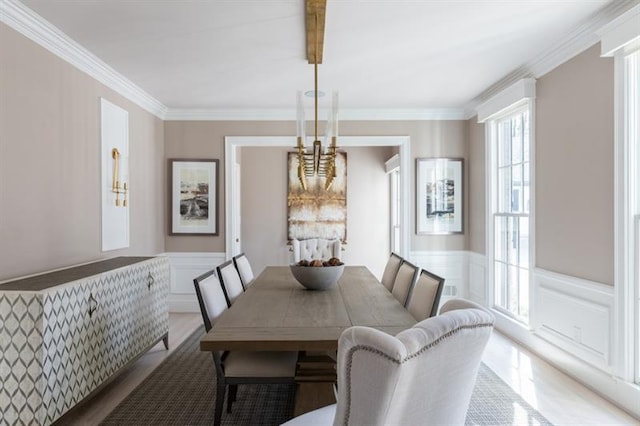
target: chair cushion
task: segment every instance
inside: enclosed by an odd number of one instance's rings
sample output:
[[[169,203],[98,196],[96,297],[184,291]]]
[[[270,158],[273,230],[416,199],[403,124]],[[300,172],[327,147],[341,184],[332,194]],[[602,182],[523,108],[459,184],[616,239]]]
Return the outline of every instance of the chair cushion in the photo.
[[[220,269],[221,278],[228,297],[231,304],[243,293],[244,289],[237,270],[233,264],[234,263],[230,263],[224,267]]]
[[[298,352],[280,352],[262,351],[258,352],[248,351],[233,351],[229,352],[223,363],[225,375],[227,377],[295,377],[295,372]]]
[[[333,425],[336,409],[336,403],[328,406],[317,409],[294,418],[281,425],[284,426],[317,426],[324,425],[328,426]]]
[[[215,275],[212,275],[199,282],[199,286],[207,316],[212,324],[213,324],[219,315],[225,311],[228,307],[221,285]]]
[[[416,267],[407,262],[403,262],[398,271],[392,290],[393,295],[401,304],[406,305],[407,297],[413,286],[416,272]]]
[[[394,282],[400,266],[402,262],[402,258],[398,256],[392,254],[389,259],[385,267],[381,280],[382,284],[390,291],[392,290]]]
[[[407,304],[407,309],[417,321],[421,321],[431,316],[430,315],[438,293],[439,281],[425,274],[421,274],[416,283],[413,289],[410,299]]]
[[[247,257],[243,255],[238,257],[235,259],[237,267],[243,283],[246,288],[251,285],[254,278],[253,272]]]

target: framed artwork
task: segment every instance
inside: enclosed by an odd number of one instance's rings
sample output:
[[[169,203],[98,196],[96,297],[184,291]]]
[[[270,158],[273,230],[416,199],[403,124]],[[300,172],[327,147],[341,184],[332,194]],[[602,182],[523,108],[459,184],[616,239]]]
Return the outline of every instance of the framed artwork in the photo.
[[[297,172],[298,168],[298,157],[296,152],[288,152],[287,231],[287,240],[298,239],[320,238],[329,239],[340,239],[342,243],[346,244],[347,216],[346,192],[347,188],[347,157],[345,152],[338,152],[336,156],[336,177],[329,190],[324,190],[324,178],[307,178],[307,191],[303,189],[299,181]]]
[[[218,189],[219,161],[215,159],[169,159],[170,197],[170,235],[219,235],[218,226]]]
[[[463,232],[463,159],[455,158],[416,158],[416,234],[454,234]]]

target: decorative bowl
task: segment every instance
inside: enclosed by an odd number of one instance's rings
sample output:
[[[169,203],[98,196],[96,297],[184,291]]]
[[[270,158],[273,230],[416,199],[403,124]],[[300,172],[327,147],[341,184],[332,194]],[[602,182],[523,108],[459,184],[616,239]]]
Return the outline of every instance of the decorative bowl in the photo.
[[[324,266],[320,267],[306,266],[290,265],[290,268],[293,275],[300,284],[307,289],[312,290],[327,290],[334,286],[340,278],[344,270],[344,264],[337,266]]]

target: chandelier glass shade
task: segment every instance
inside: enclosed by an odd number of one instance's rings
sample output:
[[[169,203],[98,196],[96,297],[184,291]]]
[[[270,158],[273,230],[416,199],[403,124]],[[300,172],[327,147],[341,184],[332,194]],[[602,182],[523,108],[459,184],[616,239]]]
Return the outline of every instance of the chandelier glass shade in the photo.
[[[312,146],[306,147],[306,125],[302,94],[302,92],[298,92],[297,109],[297,141],[298,163],[298,178],[303,189],[308,190],[307,178],[319,178],[324,179],[324,189],[328,190],[331,186],[336,176],[336,172],[335,161],[337,149],[338,125],[338,93],[333,91],[332,98],[332,107],[325,128],[324,146],[318,135],[318,114],[317,99],[318,93],[316,89],[315,94],[314,138]]]

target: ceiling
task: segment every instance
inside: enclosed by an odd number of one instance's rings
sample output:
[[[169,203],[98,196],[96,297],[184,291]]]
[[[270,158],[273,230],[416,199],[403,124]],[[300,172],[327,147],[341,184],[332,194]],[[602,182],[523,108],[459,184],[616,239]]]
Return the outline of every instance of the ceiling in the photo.
[[[583,27],[614,6],[611,0],[327,0],[323,63],[319,67],[319,88],[324,91],[339,90],[341,109],[386,110],[452,108],[463,108],[480,99],[490,87],[565,41]],[[170,109],[245,110],[295,109],[296,91],[313,89],[313,66],[306,61],[304,0],[21,0],[24,4]]]

